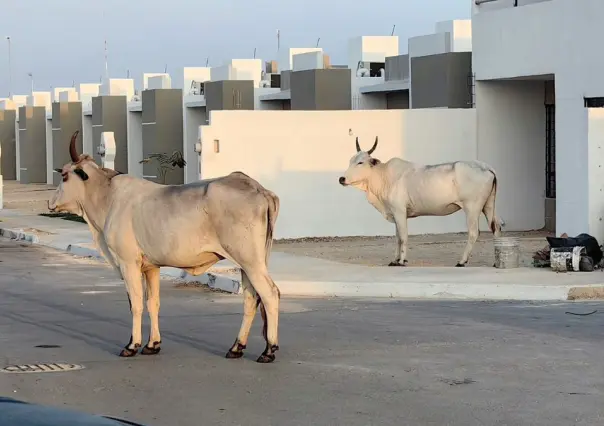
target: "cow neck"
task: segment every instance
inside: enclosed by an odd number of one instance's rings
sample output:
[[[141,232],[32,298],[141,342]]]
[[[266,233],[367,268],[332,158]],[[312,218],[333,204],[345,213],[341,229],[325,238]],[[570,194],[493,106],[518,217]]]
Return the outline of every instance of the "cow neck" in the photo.
[[[379,199],[385,199],[389,188],[387,176],[387,169],[385,164],[377,164],[372,168],[373,172],[367,181],[366,191],[370,193]]]
[[[82,209],[86,220],[89,225],[96,229],[97,232],[102,232],[105,224],[111,201],[110,180],[103,176],[95,176],[95,180],[98,179],[94,186],[94,190],[91,194],[87,194],[86,199],[82,205]]]

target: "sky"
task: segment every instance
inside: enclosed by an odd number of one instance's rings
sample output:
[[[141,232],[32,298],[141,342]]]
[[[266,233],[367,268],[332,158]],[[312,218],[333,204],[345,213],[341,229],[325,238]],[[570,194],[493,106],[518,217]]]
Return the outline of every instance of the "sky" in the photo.
[[[12,94],[30,94],[32,75],[35,91],[49,91],[51,87],[70,87],[74,84],[99,82],[105,72],[103,40],[107,40],[109,76],[113,78],[135,78],[135,85],[140,88],[143,72],[163,72],[166,66],[178,88],[182,78],[182,67],[187,66],[205,66],[208,57],[210,66],[219,66],[229,59],[252,58],[256,48],[256,59],[277,60],[277,30],[280,30],[280,47],[314,47],[320,37],[320,45],[331,58],[332,64],[347,64],[348,38],[364,35],[390,35],[394,24],[401,48],[401,53],[406,53],[406,40],[413,36],[433,33],[435,22],[453,19],[466,19],[470,17],[470,0],[275,0],[0,0],[0,97],[6,97],[12,85]],[[6,37],[10,37],[11,65],[9,74],[8,43]]]

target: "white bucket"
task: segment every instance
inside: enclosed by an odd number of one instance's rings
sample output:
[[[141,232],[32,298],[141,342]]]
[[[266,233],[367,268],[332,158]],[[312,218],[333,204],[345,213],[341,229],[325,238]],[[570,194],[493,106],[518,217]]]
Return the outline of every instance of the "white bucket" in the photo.
[[[519,238],[515,237],[498,237],[500,238],[494,238],[495,268],[505,269],[518,268],[520,261],[520,255]]]

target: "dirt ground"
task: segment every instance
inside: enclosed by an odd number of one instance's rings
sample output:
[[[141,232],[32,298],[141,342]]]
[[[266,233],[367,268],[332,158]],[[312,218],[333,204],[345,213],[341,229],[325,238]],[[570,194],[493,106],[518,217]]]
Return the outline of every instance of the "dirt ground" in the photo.
[[[276,240],[272,250],[345,263],[373,266],[387,265],[394,258],[395,246],[395,237],[346,237],[342,238],[308,238],[292,240]],[[465,233],[453,234],[410,236],[408,245],[409,251],[408,258],[409,266],[451,266],[456,264],[462,255],[467,237]],[[41,184],[22,185],[14,181],[4,181],[4,207],[8,209],[17,209],[34,213],[48,213],[47,201],[52,195],[54,187]],[[521,237],[521,264],[528,266],[532,263],[532,254],[546,245],[545,236],[552,234],[542,231],[532,231],[528,232],[504,232],[504,235]],[[483,232],[476,243],[468,266],[492,266],[494,262],[494,251],[491,233]]]
[[[346,263],[373,266],[381,266],[386,265],[394,259],[395,249],[395,236],[391,237],[353,237],[331,238],[310,238],[294,240],[276,240],[272,250],[292,254],[312,257]],[[466,244],[467,234],[463,233],[427,235],[410,236],[408,246],[409,253],[407,258],[410,266],[454,266],[460,259]],[[529,231],[527,232],[504,232],[503,236],[514,236],[520,238],[521,262],[522,266],[531,266],[533,253],[547,245],[545,237],[553,234],[543,231]],[[468,266],[492,266],[494,262],[494,247],[491,233],[483,232],[474,247]]]
[[[55,190],[54,186],[43,184],[21,184],[15,181],[4,181],[4,187],[3,196],[4,208],[9,209],[18,209],[30,213],[48,213],[48,202]]]

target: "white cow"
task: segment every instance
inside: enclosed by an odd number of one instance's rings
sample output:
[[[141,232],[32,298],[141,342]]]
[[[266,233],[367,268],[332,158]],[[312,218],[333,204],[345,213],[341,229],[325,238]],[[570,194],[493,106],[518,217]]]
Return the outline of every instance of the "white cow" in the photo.
[[[446,216],[463,209],[467,217],[468,241],[462,257],[456,266],[461,267],[466,266],[470,254],[479,234],[479,216],[483,213],[494,235],[498,237],[501,232],[501,225],[495,213],[495,202],[497,186],[496,174],[492,167],[479,161],[462,161],[433,165],[420,165],[395,157],[384,163],[371,156],[378,144],[377,136],[373,147],[368,151],[362,151],[357,138],[356,143],[357,154],[352,157],[348,168],[343,176],[339,178],[339,183],[344,186],[352,186],[366,192],[368,201],[389,221],[396,224],[397,245],[395,259],[388,266],[406,266],[408,232],[407,219],[422,216]]]
[[[273,239],[273,232],[279,211],[279,198],[252,178],[240,172],[183,185],[163,185],[126,175],[98,166],[89,155],[79,155],[75,146],[77,131],[72,137],[70,148],[71,161],[56,171],[62,174],[62,181],[49,203],[50,211],[69,212],[84,217],[99,249],[126,284],[132,319],[132,330],[129,342],[119,354],[123,357],[136,356],[139,350],[146,356],[160,353],[161,339],[159,326],[160,290],[160,267],[168,266],[180,268],[194,275],[200,275],[222,259],[228,259],[241,266],[244,307],[244,314],[238,337],[226,355],[227,358],[241,358],[246,346],[254,317],[259,307],[264,324],[263,333],[267,346],[257,362],[266,363],[274,361],[278,345],[279,290],[268,273],[268,265]],[[142,347],[142,318],[145,292],[150,320],[150,334],[148,344]]]

